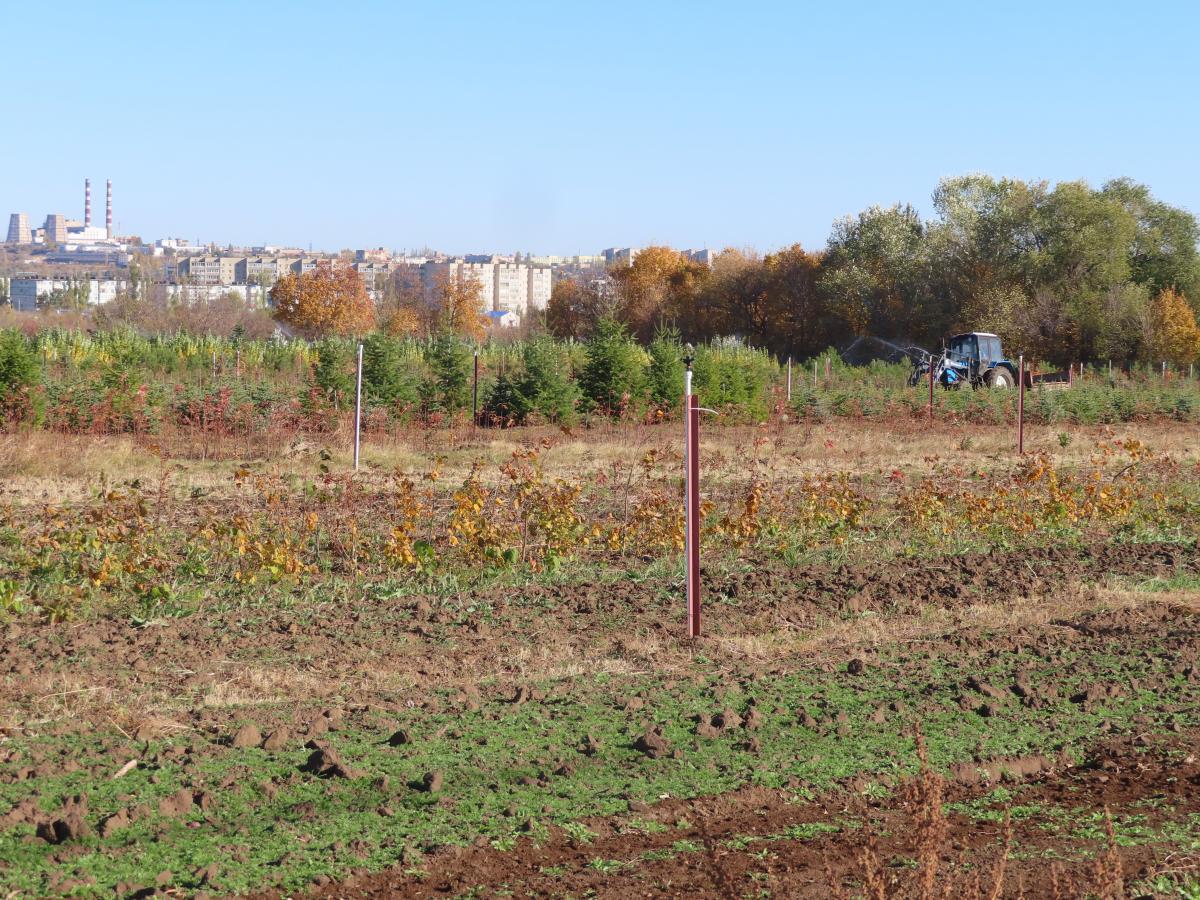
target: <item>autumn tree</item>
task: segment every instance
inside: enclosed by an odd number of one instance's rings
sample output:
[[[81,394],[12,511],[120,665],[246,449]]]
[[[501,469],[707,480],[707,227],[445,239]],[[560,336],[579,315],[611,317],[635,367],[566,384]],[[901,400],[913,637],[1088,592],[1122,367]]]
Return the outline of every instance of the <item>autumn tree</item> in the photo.
[[[618,301],[617,308],[618,317],[639,340],[648,342],[662,323],[677,321],[685,336],[690,336],[689,325],[695,310],[694,304],[700,287],[709,274],[708,268],[687,258],[684,254],[665,246],[652,246],[641,251],[630,266],[612,270],[611,274],[617,290]]]
[[[429,302],[419,273],[414,267],[402,266],[390,274],[384,282],[382,298],[379,307],[379,318],[382,330],[390,335],[400,337],[427,334],[437,329],[433,318],[433,308]]]
[[[1146,351],[1149,362],[1166,361],[1178,366],[1186,366],[1200,357],[1200,332],[1193,312],[1183,295],[1169,288],[1160,292],[1149,305],[1146,318]]]
[[[587,284],[575,279],[563,279],[554,284],[546,312],[546,326],[550,333],[556,337],[583,340],[591,336],[599,319],[612,312],[611,305],[602,294],[598,284]]]
[[[483,286],[477,277],[462,278],[446,275],[440,276],[435,287],[435,314],[437,330],[473,341],[480,341],[484,337],[487,321],[484,314],[482,298]]]
[[[727,248],[716,255],[711,270],[687,303],[687,315],[678,320],[681,339],[696,343],[707,341],[722,335],[736,335],[745,337],[761,345],[763,335],[771,329],[770,315],[765,306],[765,275],[760,257],[752,251]]]
[[[277,281],[270,294],[275,310],[275,317],[309,338],[337,335],[341,336],[360,335],[369,332],[375,324],[375,308],[358,273],[352,268],[324,263],[303,274],[290,273]]]
[[[763,334],[760,342],[780,355],[812,356],[834,343],[837,338],[838,321],[818,286],[824,262],[821,254],[807,252],[798,243],[765,257],[763,261],[764,284],[770,329]]]

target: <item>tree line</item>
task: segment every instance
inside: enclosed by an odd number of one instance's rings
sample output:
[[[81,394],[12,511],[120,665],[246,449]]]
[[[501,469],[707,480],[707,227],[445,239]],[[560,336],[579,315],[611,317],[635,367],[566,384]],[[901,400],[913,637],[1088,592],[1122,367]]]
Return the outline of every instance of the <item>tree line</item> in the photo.
[[[933,194],[934,218],[925,221],[911,205],[875,206],[836,222],[824,251],[814,252],[795,245],[764,256],[730,248],[717,255],[711,268],[666,247],[646,248],[628,267],[612,270],[608,279],[559,282],[546,313],[546,328],[560,337],[587,338],[605,317],[614,317],[645,343],[667,322],[693,343],[734,334],[781,357],[805,358],[865,335],[931,347],[956,331],[991,331],[1000,335],[1008,352],[1056,362],[1113,360],[1191,363],[1200,353],[1196,313],[1200,297],[1199,227],[1193,214],[1155,199],[1147,187],[1123,178],[1094,189],[1082,181],[1056,184],[970,175],[942,180]]]

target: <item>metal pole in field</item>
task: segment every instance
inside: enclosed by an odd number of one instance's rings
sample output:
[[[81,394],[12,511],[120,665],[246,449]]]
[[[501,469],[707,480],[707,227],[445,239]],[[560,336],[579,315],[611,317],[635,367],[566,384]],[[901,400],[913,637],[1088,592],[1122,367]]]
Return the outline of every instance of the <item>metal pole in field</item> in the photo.
[[[473,426],[478,426],[478,392],[479,370],[479,352],[477,348],[474,353],[473,399]]]
[[[699,460],[698,429],[699,413],[697,399],[692,392],[692,364],[694,360],[691,344],[685,348],[684,402],[685,532],[685,574],[688,636],[692,638],[698,637],[700,633],[699,537]]]
[[[929,385],[928,416],[932,421],[934,412],[934,366],[932,356],[930,356],[929,369]]]
[[[818,374],[818,363],[814,358],[813,365],[813,384],[814,390],[817,386]]]
[[[1167,362],[1164,360],[1162,363],[1162,378],[1165,380],[1167,376]]]
[[[1025,367],[1023,353],[1019,357],[1019,378],[1018,401],[1018,454],[1023,456],[1024,450],[1024,408],[1025,386]]]
[[[787,362],[787,400],[790,404],[792,397],[792,359],[789,355]]]
[[[360,450],[361,410],[362,391],[363,346],[360,342],[358,346],[357,357],[356,391],[354,442],[354,468],[356,472],[359,468]]]

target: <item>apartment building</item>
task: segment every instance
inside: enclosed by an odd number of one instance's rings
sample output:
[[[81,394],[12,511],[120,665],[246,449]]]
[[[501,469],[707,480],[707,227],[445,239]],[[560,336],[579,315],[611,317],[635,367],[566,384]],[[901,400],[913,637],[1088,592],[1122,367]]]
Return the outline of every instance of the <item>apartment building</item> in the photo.
[[[480,300],[484,312],[510,311],[520,318],[526,317],[530,309],[544,309],[548,304],[552,287],[552,271],[549,267],[537,266],[491,257],[469,257],[465,259],[432,261],[421,266],[421,274],[426,290],[431,293],[443,279],[466,281],[474,277],[481,286]]]
[[[58,279],[29,276],[17,276],[10,280],[10,301],[13,309],[20,311],[35,311],[53,300],[57,294],[77,289],[85,294],[87,305],[96,305],[114,300],[120,292],[127,289],[129,283],[112,279]]]
[[[185,257],[179,260],[176,269],[178,278],[199,285],[217,285],[222,284],[222,257],[202,255]],[[232,276],[228,283],[234,282]],[[229,271],[226,266],[223,271]]]
[[[246,257],[234,255],[200,255],[182,257],[177,262],[174,269],[176,278],[195,285],[232,285],[258,282],[264,278],[273,282],[288,273],[302,274],[313,271],[320,265],[331,261],[323,258],[315,257],[291,258],[287,257]]]
[[[275,257],[258,256],[260,257],[248,257],[241,259],[235,269],[235,281],[242,284],[253,283],[264,283],[273,284],[286,270],[286,266],[280,266],[283,261]]]
[[[352,267],[360,276],[367,289],[371,291],[381,288],[387,277],[391,274],[392,268],[388,262],[355,262]]]
[[[553,269],[548,266],[536,266],[532,265],[526,267],[528,271],[528,285],[527,289],[528,297],[527,309],[545,310],[548,306],[552,292],[553,282]]]

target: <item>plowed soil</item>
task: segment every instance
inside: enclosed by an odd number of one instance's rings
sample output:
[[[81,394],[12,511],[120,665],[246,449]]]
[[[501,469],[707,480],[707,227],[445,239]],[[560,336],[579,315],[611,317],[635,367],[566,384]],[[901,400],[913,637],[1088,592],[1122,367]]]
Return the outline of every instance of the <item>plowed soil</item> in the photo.
[[[832,883],[852,892],[862,883],[862,855],[868,848],[883,861],[893,885],[907,885],[905,877],[894,873],[899,860],[915,860],[920,852],[913,823],[918,810],[867,802],[846,792],[798,805],[789,793],[750,788],[722,797],[660,804],[638,821],[691,823],[659,834],[638,834],[629,827],[630,816],[587,823],[599,837],[582,844],[560,831],[541,846],[526,840],[506,852],[486,847],[457,848],[435,856],[420,879],[395,871],[316,888],[313,896],[346,898],[472,896],[562,897],[741,897],[759,881],[769,883],[771,897],[830,897]],[[1086,765],[1054,767],[1018,787],[1021,809],[1068,810],[1078,822],[1100,819],[1106,811],[1152,799],[1138,825],[1145,830],[1200,814],[1200,760],[1196,757],[1198,732],[1156,742],[1125,740],[1100,743]],[[1006,841],[1021,848],[1021,855],[1005,862],[1003,897],[1081,896],[1095,879],[1094,861],[1050,862],[1067,842],[1051,816],[1036,812],[1013,821],[1008,835],[1003,822],[951,812],[938,858],[943,879],[966,879],[956,896],[965,896],[978,872],[987,888],[996,882],[995,867]],[[1150,844],[1116,847],[1122,881],[1137,882],[1163,870],[1200,864],[1200,852],[1190,858]],[[986,795],[979,785],[950,784],[944,799],[955,805]],[[806,831],[805,826],[850,819],[862,822],[862,827],[827,833]],[[683,840],[696,849],[673,851]],[[597,866],[595,860],[612,861],[620,865]],[[1104,853],[1103,840],[1090,842]]]
[[[62,669],[87,680],[88,691],[168,697],[203,695],[228,680],[233,661],[285,656],[302,659],[310,699],[337,696],[365,699],[378,682],[441,686],[449,680],[476,679],[481,672],[522,676],[529,662],[497,668],[497,647],[555,648],[558,659],[627,652],[631,637],[642,635],[680,647],[678,585],[664,578],[604,583],[537,584],[479,590],[465,612],[460,598],[364,596],[343,605],[261,611],[231,618],[162,619],[147,628],[131,628],[124,618],[56,628],[7,625],[0,672],[12,675],[0,687],[0,708],[27,707],[35,698],[60,691]],[[1150,543],[978,553],[950,557],[865,560],[840,566],[752,566],[739,573],[705,578],[706,641],[811,629],[851,614],[874,613],[896,616],[931,608],[953,610],[1002,598],[1049,595],[1064,587],[1126,577],[1169,576],[1200,571],[1195,550],[1176,544]]]
[[[531,583],[456,596],[361,596],[351,601],[228,611],[132,627],[127,619],[58,625],[9,621],[0,666],[0,850],[0,883],[16,897],[73,893],[249,893],[282,898],[308,889],[323,897],[564,896],[827,897],[843,887],[853,897],[874,877],[909,896],[923,860],[936,859],[945,896],[971,896],[976,877],[986,897],[1008,845],[1001,896],[1165,896],[1200,876],[1200,624],[1194,592],[1160,595],[1129,587],[1153,577],[1193,582],[1200,565],[1193,548],[1165,543],[1010,551],[928,559],[861,559],[839,566],[746,565],[706,580],[708,634],[695,644],[680,638],[678,586],[667,578],[630,578],[609,583]],[[929,805],[913,798],[917,728],[927,736],[935,769],[946,778],[944,833],[929,834]]]

